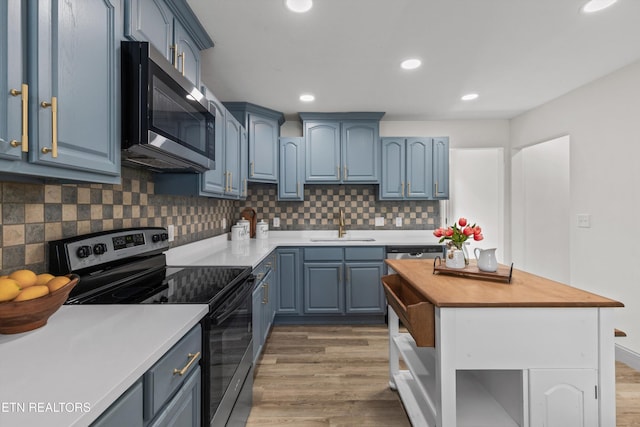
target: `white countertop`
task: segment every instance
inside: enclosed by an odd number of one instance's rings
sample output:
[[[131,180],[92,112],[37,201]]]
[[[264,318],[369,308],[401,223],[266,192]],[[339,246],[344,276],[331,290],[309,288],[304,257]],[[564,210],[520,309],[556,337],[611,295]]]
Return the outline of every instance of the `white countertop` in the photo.
[[[248,266],[255,267],[270,253],[278,247],[341,246],[385,246],[389,245],[408,246],[432,244],[438,244],[439,239],[433,236],[433,230],[356,230],[348,231],[346,237],[342,239],[337,239],[337,230],[277,231],[270,230],[268,239],[263,240],[253,239],[242,241],[229,241],[227,234],[176,247],[166,252],[168,266]],[[317,239],[336,239],[335,241],[312,241]],[[362,238],[373,238],[373,241],[361,241]]]
[[[49,318],[48,324],[41,328],[20,334],[0,335],[0,426],[25,427],[49,426],[54,427],[87,426],[103,412],[204,316],[208,310],[208,305],[87,305],[83,306],[63,306]]]

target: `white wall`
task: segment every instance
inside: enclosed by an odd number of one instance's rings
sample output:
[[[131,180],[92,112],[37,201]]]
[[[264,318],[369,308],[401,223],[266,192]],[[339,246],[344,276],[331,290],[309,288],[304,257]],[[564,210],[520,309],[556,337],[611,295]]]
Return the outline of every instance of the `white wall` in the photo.
[[[640,158],[640,62],[636,62],[606,77],[593,82],[542,106],[513,119],[510,128],[511,146],[516,149],[563,135],[570,135],[570,284],[623,302],[626,308],[616,310],[616,327],[628,332],[628,337],[617,339],[617,343],[640,355],[640,271],[635,264],[640,258],[640,227],[635,225],[640,219],[640,168],[637,163]],[[576,214],[591,214],[591,228],[577,228]]]

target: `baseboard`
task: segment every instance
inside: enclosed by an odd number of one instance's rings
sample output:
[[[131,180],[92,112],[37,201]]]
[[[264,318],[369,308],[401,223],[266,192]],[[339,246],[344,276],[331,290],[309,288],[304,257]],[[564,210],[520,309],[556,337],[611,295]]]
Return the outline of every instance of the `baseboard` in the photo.
[[[616,344],[615,347],[615,360],[626,364],[634,369],[640,371],[640,354],[637,353],[623,346]]]

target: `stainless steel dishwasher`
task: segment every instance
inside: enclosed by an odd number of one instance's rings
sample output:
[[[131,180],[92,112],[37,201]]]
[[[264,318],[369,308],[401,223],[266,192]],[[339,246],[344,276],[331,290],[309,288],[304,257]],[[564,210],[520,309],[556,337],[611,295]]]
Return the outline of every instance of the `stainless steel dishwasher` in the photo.
[[[445,245],[435,244],[429,244],[431,245],[409,246],[386,246],[386,259],[434,259],[439,256],[444,260],[445,250]],[[394,274],[395,272],[388,266],[388,274]]]

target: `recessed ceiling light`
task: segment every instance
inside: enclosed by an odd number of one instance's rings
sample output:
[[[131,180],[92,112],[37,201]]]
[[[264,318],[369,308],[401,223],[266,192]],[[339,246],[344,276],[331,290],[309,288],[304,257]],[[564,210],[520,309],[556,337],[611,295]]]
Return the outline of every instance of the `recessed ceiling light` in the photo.
[[[583,6],[582,11],[585,13],[591,13],[599,11],[609,7],[614,4],[618,0],[590,0]]]
[[[470,94],[466,94],[461,97],[461,100],[466,101],[474,100],[474,99],[478,98],[479,95],[476,93],[468,93]]]
[[[309,11],[312,7],[313,3],[312,0],[286,0],[285,3],[287,7],[292,11],[298,13],[303,13]]]
[[[311,94],[304,94],[300,95],[299,99],[304,102],[311,102],[315,100],[315,96]]]
[[[421,66],[421,60],[416,58],[413,58],[405,60],[400,64],[403,69],[410,70],[415,69]]]

